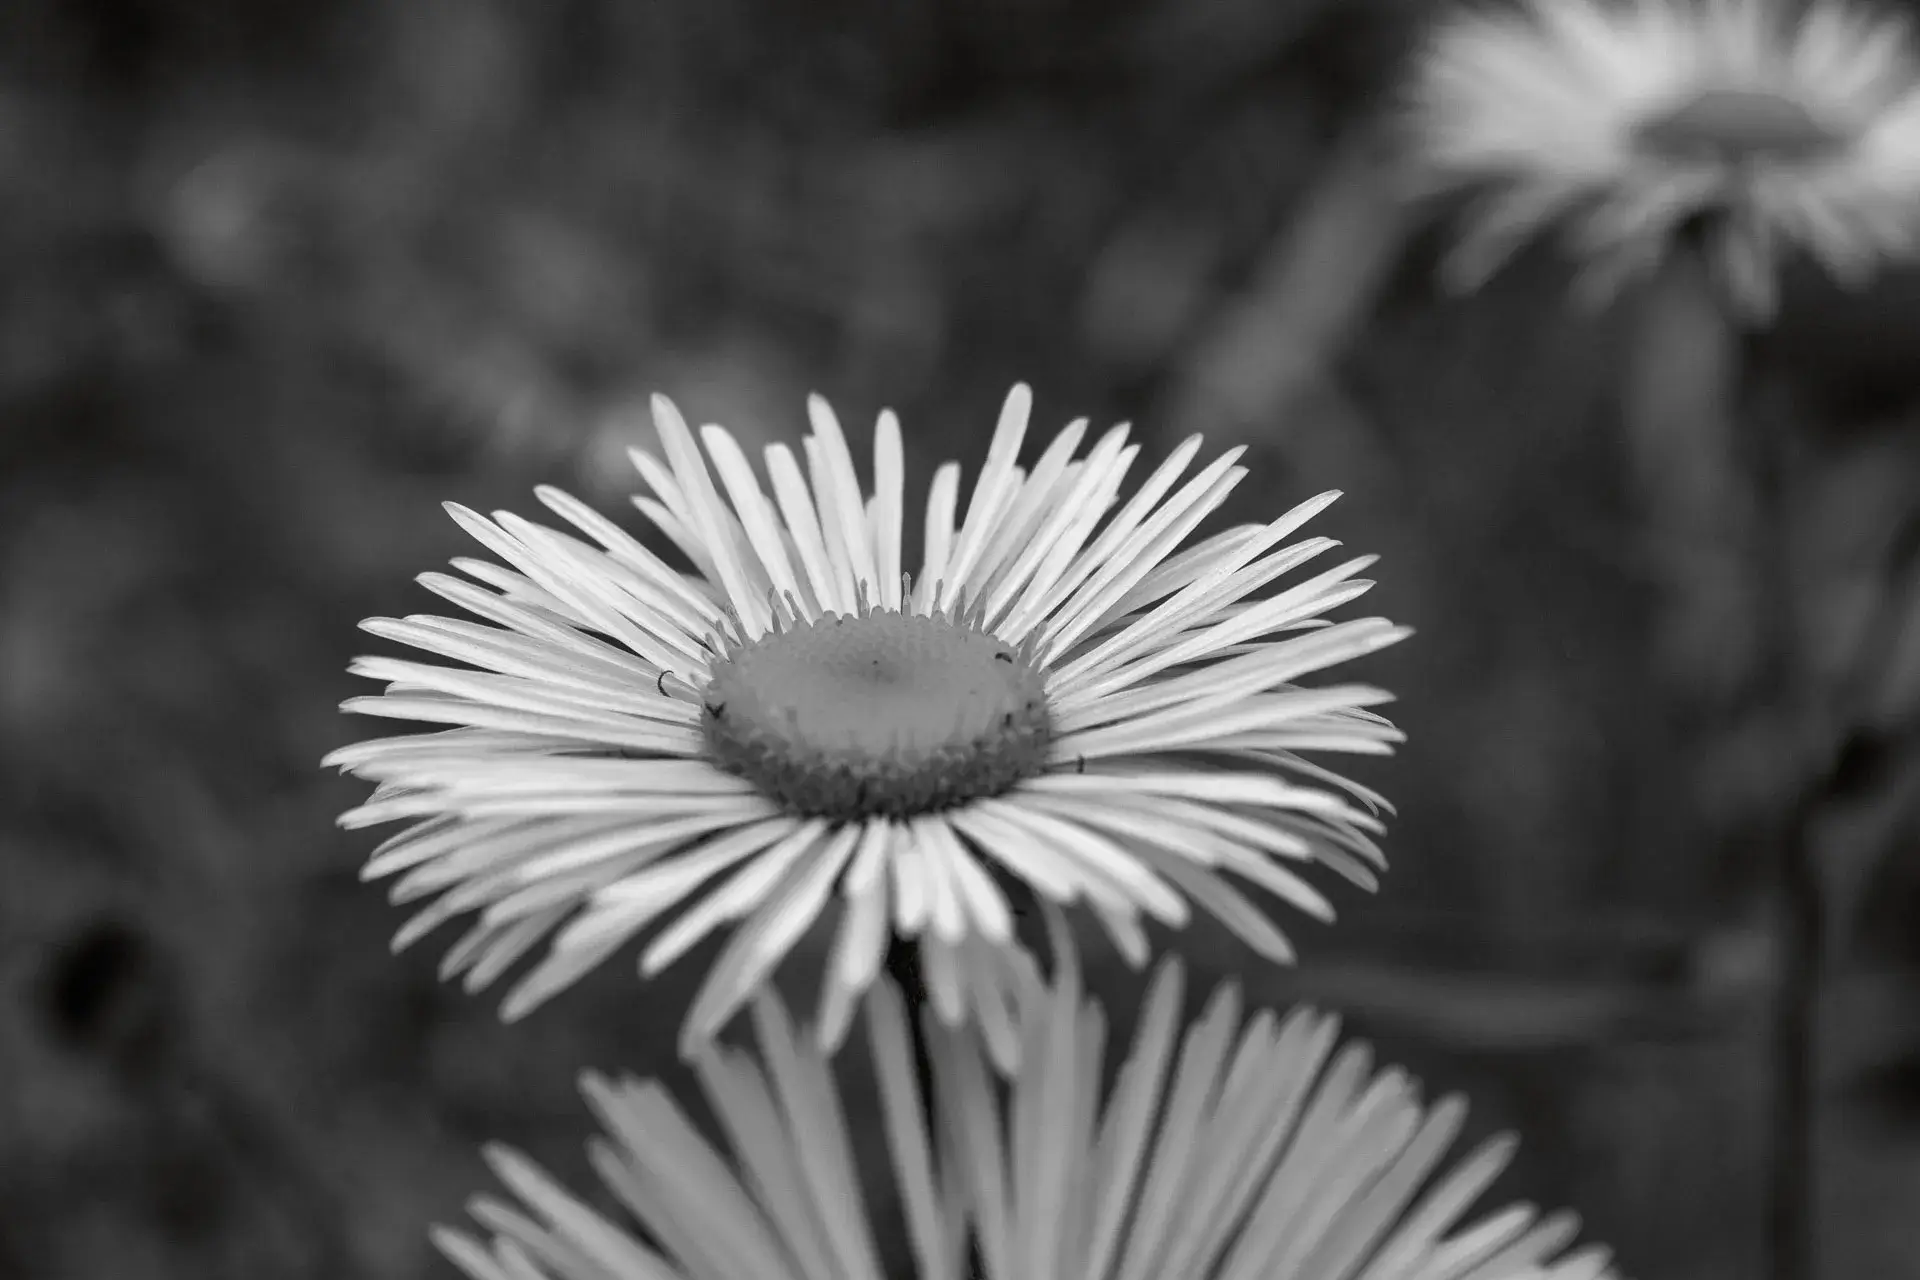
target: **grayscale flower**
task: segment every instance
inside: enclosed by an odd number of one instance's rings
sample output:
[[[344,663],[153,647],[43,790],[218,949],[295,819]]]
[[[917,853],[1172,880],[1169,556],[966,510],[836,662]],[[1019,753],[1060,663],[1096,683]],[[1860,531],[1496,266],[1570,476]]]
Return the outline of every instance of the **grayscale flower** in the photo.
[[[885,1196],[861,1185],[844,1100],[821,1048],[797,1036],[771,994],[756,999],[760,1064],[744,1050],[703,1050],[700,1073],[729,1149],[710,1146],[657,1082],[587,1080],[586,1092],[608,1134],[591,1145],[592,1165],[632,1223],[594,1212],[523,1157],[496,1147],[488,1159],[518,1203],[483,1196],[470,1207],[481,1234],[436,1229],[434,1241],[472,1280],[733,1280],[744,1275],[814,1280],[883,1280],[874,1207],[898,1204],[918,1280],[1158,1280],[1616,1280],[1606,1248],[1575,1246],[1578,1219],[1520,1204],[1472,1217],[1468,1213],[1516,1149],[1504,1135],[1447,1164],[1467,1109],[1457,1096],[1428,1106],[1402,1071],[1376,1071],[1363,1043],[1336,1049],[1337,1020],[1308,1009],[1242,1018],[1237,990],[1222,986],[1196,1023],[1177,1033],[1183,979],[1177,959],[1159,966],[1129,1055],[1111,1089],[1102,1090],[1106,1019],[1098,1003],[1084,998],[1069,956],[1057,984],[1027,1007],[1020,1069],[1003,1089],[972,1036],[954,1035],[927,1017],[929,1035],[944,1040],[928,1131],[899,994],[884,978],[868,992],[866,1012],[893,1186]]]
[[[1858,284],[1890,258],[1912,255],[1920,238],[1920,75],[1904,18],[1875,13],[1847,0],[1814,0],[1797,17],[1775,0],[1520,0],[1514,7],[1465,9],[1438,22],[1414,68],[1407,107],[1421,187],[1472,190],[1480,197],[1446,269],[1457,287],[1476,288],[1526,240],[1557,224],[1584,265],[1579,288],[1593,302],[1606,301],[1627,281],[1660,265],[1681,236],[1699,234],[1724,291],[1750,319],[1771,316],[1782,250],[1803,249],[1842,283]]]
[[[653,976],[717,930],[734,929],[683,1024],[683,1052],[717,1033],[838,897],[843,905],[822,989],[819,1035],[836,1045],[894,938],[916,940],[932,1004],[948,1025],[978,1025],[1005,1069],[1033,962],[1015,938],[1014,916],[1025,896],[1086,906],[1137,967],[1149,955],[1142,917],[1181,927],[1198,904],[1269,959],[1290,959],[1287,938],[1231,881],[1243,880],[1320,919],[1332,908],[1295,868],[1317,861],[1368,889],[1376,883],[1380,798],[1301,756],[1306,751],[1387,752],[1400,735],[1369,708],[1389,695],[1368,686],[1297,687],[1298,678],[1388,645],[1406,633],[1379,618],[1330,623],[1323,615],[1367,590],[1356,558],[1267,595],[1262,588],[1338,544],[1287,538],[1338,495],[1324,493],[1271,522],[1187,541],[1244,475],[1235,449],[1180,484],[1201,443],[1191,437],[1123,503],[1119,496],[1138,449],[1119,426],[1077,457],[1086,422],[1071,423],[1026,470],[1017,463],[1031,402],[1022,386],[1010,395],[963,519],[956,520],[961,470],[948,462],[932,478],[920,575],[902,573],[902,437],[891,413],[877,424],[872,493],[863,492],[840,425],[817,397],[801,461],[782,444],[766,450],[772,499],[727,431],[703,427],[704,455],[670,401],[653,404],[667,460],[632,455],[652,494],[634,502],[695,566],[684,575],[603,517],[552,488],[538,495],[584,539],[514,516],[450,508],[457,521],[507,565],[455,560],[480,585],[433,573],[420,581],[485,623],[428,616],[368,621],[368,631],[462,665],[361,657],[352,669],[388,685],[347,710],[455,728],[352,745],[328,759],[379,785],[343,824],[413,823],[374,852],[366,876],[398,875],[396,901],[431,900],[395,938],[401,946],[462,913],[479,916],[443,966],[480,989],[549,937],[551,947],[506,996],[504,1016],[521,1016],[649,929],[640,971]]]

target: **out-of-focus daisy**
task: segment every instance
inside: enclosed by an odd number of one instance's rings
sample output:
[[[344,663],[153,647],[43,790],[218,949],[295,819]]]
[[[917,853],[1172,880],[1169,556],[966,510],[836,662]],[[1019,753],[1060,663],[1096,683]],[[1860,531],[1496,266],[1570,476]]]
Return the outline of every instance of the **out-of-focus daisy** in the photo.
[[[1535,232],[1558,222],[1586,265],[1581,291],[1597,302],[1663,261],[1681,234],[1700,233],[1723,290],[1748,318],[1766,318],[1773,310],[1781,248],[1802,247],[1842,282],[1858,283],[1888,257],[1912,254],[1920,237],[1920,80],[1904,19],[1872,13],[1847,0],[1814,0],[1803,9],[1765,0],[1519,0],[1512,7],[1466,9],[1439,22],[1413,72],[1409,117],[1423,179],[1430,188],[1477,187],[1482,199],[1447,267],[1454,284],[1474,288]]]
[[[797,1036],[786,1010],[770,992],[752,1002],[760,1054],[704,1045],[695,1058],[700,1080],[728,1146],[716,1150],[660,1081],[585,1076],[582,1089],[607,1133],[589,1143],[590,1162],[606,1186],[645,1231],[645,1241],[576,1198],[520,1153],[489,1146],[485,1158],[519,1204],[484,1195],[470,1202],[468,1211],[490,1237],[485,1242],[444,1227],[432,1231],[434,1243],[474,1280],[735,1280],[739,1277],[779,1277],[783,1280],[884,1280],[884,1271],[844,1107],[827,1053],[810,1037]],[[873,993],[884,1007],[868,1017],[894,1185],[922,1277],[960,1277],[965,1213],[957,1193],[939,1178],[920,1085],[895,989],[882,978]]]
[[[434,1240],[473,1280],[728,1280],[745,1275],[821,1280],[883,1280],[870,1206],[899,1204],[919,1280],[1266,1280],[1613,1280],[1609,1252],[1595,1244],[1573,1249],[1578,1219],[1518,1204],[1468,1221],[1467,1212],[1510,1159],[1515,1143],[1501,1136],[1443,1168],[1467,1109],[1457,1096],[1425,1106],[1415,1083],[1398,1070],[1374,1071],[1367,1046],[1353,1042],[1335,1053],[1336,1020],[1308,1009],[1242,1020],[1236,989],[1220,988],[1198,1021],[1177,1035],[1182,983],[1177,959],[1158,969],[1127,1061],[1103,1098],[1105,1013],[1081,993],[1069,959],[1054,990],[1028,1006],[1020,1070],[1002,1090],[972,1037],[952,1036],[938,1063],[934,1134],[927,1133],[899,995],[884,979],[868,995],[867,1018],[895,1187],[879,1198],[862,1189],[829,1066],[815,1045],[798,1043],[771,996],[756,1002],[765,1072],[740,1051],[703,1056],[703,1082],[732,1149],[725,1155],[704,1142],[657,1083],[587,1081],[587,1093],[611,1136],[593,1144],[592,1164],[655,1245],[585,1206],[522,1157],[496,1148],[489,1159],[520,1205],[482,1197],[471,1208],[489,1240],[441,1229]]]
[[[421,582],[492,625],[434,617],[368,621],[371,632],[468,666],[362,657],[353,670],[390,684],[348,710],[459,727],[353,745],[328,759],[380,785],[343,823],[414,822],[374,852],[366,876],[401,874],[396,900],[434,899],[395,938],[401,946],[458,914],[479,915],[444,963],[477,990],[551,935],[550,951],[507,995],[505,1016],[523,1014],[655,924],[640,969],[652,976],[722,926],[737,926],[686,1017],[683,1051],[715,1034],[838,897],[843,908],[822,991],[821,1039],[836,1045],[894,938],[915,939],[932,1001],[946,1024],[977,1023],[1006,1067],[1017,1044],[1017,998],[1033,965],[1016,943],[1008,889],[1087,906],[1137,966],[1148,958],[1142,916],[1179,927],[1197,903],[1269,958],[1289,959],[1287,939],[1231,882],[1238,877],[1322,919],[1332,909],[1294,868],[1317,860],[1367,888],[1375,883],[1379,798],[1300,757],[1299,751],[1387,752],[1398,733],[1368,708],[1389,696],[1368,686],[1296,687],[1300,676],[1385,646],[1405,633],[1378,618],[1328,624],[1321,615],[1367,590],[1360,557],[1267,595],[1266,585],[1338,544],[1286,539],[1337,495],[1324,493],[1265,526],[1241,526],[1188,546],[1189,535],[1245,474],[1235,449],[1180,484],[1201,443],[1190,438],[1123,503],[1118,500],[1137,449],[1117,427],[1077,458],[1086,422],[1071,423],[1027,470],[1017,464],[1031,401],[1020,386],[1009,397],[964,518],[956,521],[960,467],[940,466],[930,487],[921,575],[902,573],[902,442],[897,421],[883,412],[876,431],[873,493],[863,493],[840,425],[817,397],[801,463],[783,444],[765,451],[772,499],[728,432],[706,426],[703,453],[670,401],[653,403],[666,458],[632,455],[653,496],[634,501],[698,569],[686,576],[566,494],[543,488],[538,496],[590,542],[514,516],[450,508],[457,521],[510,566],[455,560],[483,586],[429,573]]]

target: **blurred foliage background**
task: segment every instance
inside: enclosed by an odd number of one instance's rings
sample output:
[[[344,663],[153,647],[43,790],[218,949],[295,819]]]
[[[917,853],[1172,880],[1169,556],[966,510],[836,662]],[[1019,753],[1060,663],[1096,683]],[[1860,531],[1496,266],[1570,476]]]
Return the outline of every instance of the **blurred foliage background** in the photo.
[[[388,957],[397,911],[355,877],[369,840],[332,827],[361,789],[315,769],[327,749],[379,729],[338,715],[360,617],[430,609],[411,577],[469,549],[437,503],[527,508],[531,484],[555,481],[620,510],[650,390],[755,442],[800,434],[809,389],[861,425],[885,404],[903,415],[913,489],[948,455],[976,464],[1008,384],[1035,383],[1042,431],[1075,416],[1135,420],[1160,452],[1191,431],[1253,450],[1231,519],[1262,518],[1325,487],[1346,489],[1325,530],[1385,557],[1370,606],[1420,630],[1365,671],[1402,694],[1403,754],[1358,770],[1399,803],[1383,894],[1345,897],[1336,929],[1302,929],[1303,966],[1275,975],[1200,933],[1182,941],[1208,975],[1240,973],[1256,999],[1327,1002],[1440,1091],[1469,1090],[1479,1131],[1517,1125],[1527,1142],[1505,1194],[1576,1206],[1643,1280],[1747,1280],[1758,1268],[1773,921],[1763,850],[1786,801],[1806,792],[1804,725],[1752,668],[1753,610],[1738,536],[1651,520],[1622,410],[1632,313],[1570,311],[1564,262],[1535,251],[1470,300],[1432,285],[1442,225],[1396,197],[1388,107],[1427,6],[1408,0],[819,0],[337,0],[300,7],[213,0],[10,0],[0,11],[0,1196],[0,1276],[30,1280],[447,1276],[423,1235],[487,1182],[476,1145],[513,1140],[584,1186],[579,1067],[665,1072],[699,956],[644,990],[619,963],[517,1028],[435,978],[433,949]],[[1785,320],[1750,350],[1756,402],[1791,420],[1802,455],[1791,536],[1804,652],[1836,692],[1815,820],[1834,933],[1822,1027],[1821,1207],[1827,1275],[1920,1277],[1920,915],[1915,367],[1920,281],[1896,275],[1857,299],[1790,279]]]

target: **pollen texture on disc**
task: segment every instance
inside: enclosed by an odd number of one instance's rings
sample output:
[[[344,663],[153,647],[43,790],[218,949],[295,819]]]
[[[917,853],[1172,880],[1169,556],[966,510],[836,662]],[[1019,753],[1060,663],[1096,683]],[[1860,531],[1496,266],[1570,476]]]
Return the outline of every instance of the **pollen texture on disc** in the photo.
[[[879,816],[905,818],[993,795],[1040,771],[1052,734],[1042,675],[1023,653],[996,637],[943,617],[876,612],[864,616],[830,615],[739,646],[713,666],[704,694],[703,726],[715,763],[747,779],[794,813],[845,820]]]

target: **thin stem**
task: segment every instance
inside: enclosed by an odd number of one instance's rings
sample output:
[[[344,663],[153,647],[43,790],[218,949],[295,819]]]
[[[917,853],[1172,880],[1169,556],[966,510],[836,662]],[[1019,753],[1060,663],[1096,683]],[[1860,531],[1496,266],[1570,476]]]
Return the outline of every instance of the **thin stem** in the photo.
[[[1814,857],[1813,825],[1829,794],[1832,769],[1810,758],[1804,770],[1809,779],[1781,814],[1775,849],[1781,953],[1776,985],[1771,1050],[1774,1072],[1770,1130],[1772,1153],[1767,1199],[1769,1273],[1773,1280],[1814,1280],[1818,1266],[1817,1097],[1819,1013],[1824,937],[1821,885]],[[1780,693],[1800,742],[1810,742],[1820,725],[1798,649],[1791,562],[1791,510],[1787,483],[1791,468],[1785,426],[1756,413],[1747,423],[1746,447],[1755,505],[1764,679]]]
[[[931,1051],[922,1015],[928,1000],[918,941],[893,933],[890,938],[885,961],[885,973],[898,988],[907,1007],[907,1023],[917,1079],[920,1085],[924,1119],[930,1137],[938,1147],[941,1131],[936,1117],[935,1086]],[[977,1242],[969,1239],[965,1275],[976,1277],[986,1275]]]
[[[1772,1135],[1773,1156],[1768,1189],[1769,1245],[1773,1280],[1813,1280],[1818,1271],[1817,1217],[1818,1038],[1823,924],[1819,882],[1812,863],[1808,826],[1817,803],[1795,806],[1779,839],[1782,959],[1776,992],[1773,1045],[1775,1070]]]
[[[1676,617],[1663,637],[1673,657],[1698,678],[1712,679],[1717,668],[1706,646],[1721,643],[1714,621],[1685,612],[1729,574],[1748,576],[1756,590],[1756,664],[1751,685],[1738,678],[1705,689],[1706,706],[1724,710],[1748,688],[1760,688],[1779,700],[1797,743],[1809,742],[1823,726],[1797,643],[1788,483],[1791,470],[1785,425],[1754,409],[1752,370],[1742,350],[1738,310],[1718,287],[1705,258],[1705,228],[1695,227],[1688,250],[1678,253],[1652,285],[1627,392],[1630,438],[1655,539],[1667,549]],[[1768,878],[1778,913],[1780,956],[1767,1052],[1770,1075],[1765,1242],[1769,1280],[1814,1280],[1817,1261],[1816,1217],[1817,1049],[1823,914],[1811,846],[1814,821],[1829,796],[1827,763],[1808,751],[1795,793],[1769,818]]]
[[[922,1017],[928,998],[921,966],[918,942],[895,933],[890,938],[885,961],[885,973],[899,989],[908,1011],[907,1024],[916,1073],[930,1134],[938,1133],[932,1128],[934,1079],[930,1049]]]

